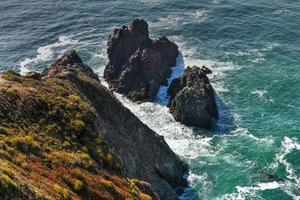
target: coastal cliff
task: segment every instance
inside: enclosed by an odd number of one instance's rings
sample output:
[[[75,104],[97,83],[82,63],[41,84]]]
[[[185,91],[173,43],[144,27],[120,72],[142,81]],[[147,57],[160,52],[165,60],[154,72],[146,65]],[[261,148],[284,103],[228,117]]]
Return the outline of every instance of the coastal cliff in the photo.
[[[32,72],[22,76],[12,71],[0,73],[0,193],[1,199],[145,199],[159,199],[170,200],[177,199],[176,187],[186,187],[186,182],[182,177],[188,168],[171,150],[163,138],[150,129],[118,101],[111,92],[101,85],[97,75],[83,62],[74,50],[66,53],[41,74]]]

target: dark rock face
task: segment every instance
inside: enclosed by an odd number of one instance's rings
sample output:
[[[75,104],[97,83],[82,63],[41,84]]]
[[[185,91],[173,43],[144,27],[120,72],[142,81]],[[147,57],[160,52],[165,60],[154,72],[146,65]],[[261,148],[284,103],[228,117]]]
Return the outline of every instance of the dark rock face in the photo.
[[[51,76],[57,74],[58,72],[69,71],[75,71],[76,69],[79,70],[84,73],[91,78],[98,80],[99,80],[98,76],[96,75],[90,67],[83,63],[81,59],[77,54],[75,50],[68,50],[63,56],[58,59],[48,68],[41,74],[44,76]]]
[[[168,94],[170,97],[169,105],[170,109],[170,113],[174,116],[175,120],[183,123],[188,125],[201,127],[206,128],[210,128],[214,120],[218,118],[218,113],[213,89],[206,74],[212,73],[209,69],[205,67],[200,68],[196,66],[186,68],[184,74],[181,78],[174,79],[171,84],[168,90]]]
[[[147,22],[141,19],[134,19],[128,27],[124,26],[120,29],[115,29],[108,39],[108,54],[109,62],[104,71],[104,79],[108,82],[111,89],[124,94],[128,94],[129,98],[134,101],[153,101],[156,94],[160,86],[167,83],[167,79],[171,73],[170,68],[176,64],[176,60],[178,53],[178,48],[176,44],[170,41],[164,36],[156,40],[150,40],[149,35],[148,26]]]
[[[178,198],[174,189],[179,186],[186,186],[186,180],[182,177],[188,168],[172,151],[162,137],[161,137],[144,124],[133,114],[117,100],[115,96],[101,84],[98,79],[93,77],[96,76],[88,66],[83,64],[77,55],[75,51],[67,52],[67,53],[55,62],[49,69],[44,72],[45,78],[58,77],[61,79],[71,81],[74,86],[85,99],[93,106],[97,113],[98,117],[97,121],[99,133],[108,145],[110,149],[114,149],[116,153],[121,159],[124,165],[124,169],[123,173],[126,177],[139,179],[150,183],[155,192],[159,195],[160,199],[167,200],[173,200]],[[138,35],[143,34],[140,32],[133,32]]]

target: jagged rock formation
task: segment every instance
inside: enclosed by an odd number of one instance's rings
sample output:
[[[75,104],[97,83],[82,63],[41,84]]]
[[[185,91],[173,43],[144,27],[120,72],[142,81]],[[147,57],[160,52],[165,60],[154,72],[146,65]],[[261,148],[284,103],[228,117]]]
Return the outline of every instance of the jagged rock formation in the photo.
[[[11,71],[0,73],[0,193],[1,199],[138,199],[158,199],[169,200],[178,199],[174,189],[178,186],[185,186],[186,182],[182,177],[187,168],[185,164],[172,152],[162,137],[157,134],[145,125],[116,99],[111,92],[101,85],[97,76],[88,66],[84,64],[75,51],[69,51],[56,61],[50,68],[45,70],[42,74],[32,73],[22,76]]]
[[[178,48],[176,44],[170,41],[164,36],[156,40],[151,40],[149,37],[148,23],[141,19],[134,19],[128,27],[124,26],[120,29],[115,29],[108,39],[108,54],[109,62],[104,71],[104,79],[108,82],[111,89],[124,94],[128,94],[128,98],[134,101],[153,101],[160,85],[167,84],[167,79],[170,74],[170,68],[176,64],[176,60],[178,53]]]
[[[218,118],[218,113],[213,88],[210,83],[207,74],[212,73],[209,69],[205,67],[200,68],[196,66],[191,67],[187,67],[184,72],[184,75],[180,78],[174,79],[171,84],[168,90],[168,94],[170,98],[169,104],[170,112],[173,116],[175,120],[183,123],[188,125],[202,127],[206,128],[210,128],[214,120]]]

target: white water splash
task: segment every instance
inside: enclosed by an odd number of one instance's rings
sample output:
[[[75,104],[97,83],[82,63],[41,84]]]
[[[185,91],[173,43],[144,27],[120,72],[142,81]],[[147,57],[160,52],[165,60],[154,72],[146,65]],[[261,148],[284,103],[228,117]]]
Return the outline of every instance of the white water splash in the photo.
[[[252,94],[267,102],[274,102],[274,100],[270,97],[267,96],[268,94],[267,90],[253,90],[255,91],[251,91],[251,95]]]
[[[163,105],[167,105],[169,100],[169,96],[167,95],[167,91],[172,81],[177,78],[182,76],[184,72],[185,67],[184,66],[183,54],[181,53],[180,53],[177,58],[176,66],[172,67],[172,71],[170,77],[168,78],[168,82],[167,86],[161,86],[158,91],[156,97],[156,102],[157,102]]]
[[[265,45],[261,48],[257,48],[249,49],[244,51],[232,52],[227,52],[224,54],[231,55],[239,57],[242,56],[240,57],[246,56],[250,58],[246,59],[250,62],[254,63],[258,63],[265,60],[265,57],[266,53],[271,51],[275,48],[280,46],[280,44],[278,43],[273,42]]]
[[[207,10],[198,10],[194,12],[178,13],[172,13],[167,15],[163,17],[158,18],[157,21],[151,22],[149,22],[150,27],[155,28],[165,29],[169,29],[180,26],[185,25],[196,23],[200,23],[205,22],[208,16],[209,11]]]
[[[227,194],[224,195],[224,196],[216,198],[218,200],[237,200],[256,199],[262,199],[261,197],[257,196],[257,192],[259,191],[272,190],[280,188],[284,184],[273,181],[274,182],[261,183],[257,183],[253,186],[236,186],[237,193]]]
[[[300,191],[300,177],[296,174],[291,165],[285,158],[286,156],[295,150],[300,150],[300,144],[295,140],[291,139],[288,137],[284,137],[284,139],[282,143],[282,148],[280,152],[275,156],[275,162],[271,167],[274,169],[278,168],[279,164],[281,164],[285,166],[287,174],[288,174],[287,178],[295,182],[299,189]]]
[[[236,65],[231,62],[220,62],[215,60],[211,60],[199,59],[199,55],[196,53],[200,51],[195,47],[189,47],[189,46],[185,40],[180,36],[171,36],[170,39],[174,41],[179,47],[179,48],[183,54],[183,56],[185,67],[189,66],[193,66],[195,65],[201,67],[201,66],[205,66],[211,69],[213,73],[209,75],[209,77],[214,88],[218,93],[223,92],[228,92],[229,90],[225,87],[224,82],[224,80],[229,72],[233,70],[239,70],[240,68],[241,67]]]
[[[20,62],[20,73],[23,74],[24,74],[30,71],[28,67],[29,67],[34,64],[36,64],[43,61],[47,61],[52,59],[56,48],[65,46],[79,42],[77,40],[73,40],[70,36],[62,36],[58,38],[58,42],[44,46],[38,48],[36,57],[32,58],[27,58]]]

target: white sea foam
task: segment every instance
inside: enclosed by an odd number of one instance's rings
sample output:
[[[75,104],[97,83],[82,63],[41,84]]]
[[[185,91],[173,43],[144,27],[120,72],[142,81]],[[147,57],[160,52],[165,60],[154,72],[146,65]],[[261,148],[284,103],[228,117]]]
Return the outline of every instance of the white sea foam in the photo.
[[[20,73],[23,74],[28,73],[26,72],[31,71],[27,68],[29,67],[33,64],[36,64],[40,62],[49,60],[52,58],[56,48],[62,47],[79,42],[76,40],[71,39],[71,37],[67,36],[61,36],[56,43],[55,43],[40,47],[37,49],[37,53],[36,57],[32,58],[27,58],[20,62]]]
[[[266,94],[268,94],[267,90],[254,90],[250,92],[252,93],[250,94],[252,94],[267,102],[274,102],[274,100],[270,97]]]
[[[189,66],[193,66],[195,65],[200,67],[203,66],[203,65],[212,69],[213,73],[209,75],[210,80],[211,78],[211,83],[217,92],[228,92],[228,89],[224,86],[224,82],[223,81],[229,71],[236,70],[240,69],[240,67],[236,65],[231,62],[220,62],[215,60],[211,60],[199,59],[199,55],[196,53],[200,51],[195,47],[189,47],[189,45],[185,42],[183,38],[179,36],[172,36],[169,38],[177,43],[183,55],[183,58],[185,67]]]
[[[162,3],[166,1],[160,0],[140,0],[140,2],[144,4],[153,6],[154,4],[156,6],[161,4]]]
[[[282,188],[292,199],[296,200],[300,200],[299,192],[300,190],[300,179],[299,175],[295,172],[293,166],[287,161],[286,156],[296,150],[300,150],[300,146],[299,142],[295,139],[292,139],[288,137],[284,137],[284,138],[281,145],[282,145],[280,152],[276,154],[274,162],[270,166],[271,169],[275,170],[280,166],[278,165],[283,165],[285,168],[287,174],[287,178],[285,182],[283,183]]]
[[[258,63],[265,60],[266,51],[267,52],[271,51],[275,48],[280,46],[280,44],[278,43],[273,42],[265,45],[263,46],[265,47],[259,48],[249,49],[244,51],[232,52],[227,52],[224,54],[236,56],[238,57],[243,56],[247,56],[248,58],[247,60],[253,63]]]
[[[299,188],[300,190],[300,178],[295,172],[293,168],[289,162],[284,158],[293,151],[296,150],[300,150],[300,145],[295,139],[291,139],[288,137],[284,137],[284,139],[282,143],[282,147],[281,151],[277,154],[276,153],[275,162],[272,166],[272,168],[277,168],[279,165],[280,164],[284,165],[288,174],[287,178],[295,182]]]
[[[271,13],[273,14],[278,15],[290,13],[290,10],[286,9],[277,9],[279,10],[275,10],[275,11]]]
[[[257,95],[258,97],[262,98],[266,95],[264,94],[267,94],[267,91],[265,90],[253,90],[255,91],[251,91],[251,94]]]
[[[214,179],[212,176],[205,172],[202,173],[197,175],[197,174],[190,173],[189,176],[188,181],[192,186],[195,185],[201,185],[201,190],[196,192],[199,194],[198,195],[202,198],[200,199],[209,199],[209,195],[213,189],[214,185]]]
[[[176,66],[172,67],[172,71],[170,77],[168,78],[168,82],[167,86],[161,86],[158,91],[156,97],[156,102],[160,103],[164,105],[167,105],[169,98],[167,94],[167,91],[171,83],[174,79],[179,77],[182,76],[182,75],[184,71],[184,62],[182,53],[181,52],[177,58]]]
[[[158,18],[157,21],[151,22],[149,22],[150,27],[154,28],[167,29],[168,29],[184,25],[196,23],[200,23],[206,21],[209,11],[207,10],[198,10],[194,12],[178,13],[172,13],[163,17]]]
[[[253,186],[236,186],[236,188],[237,192],[231,194],[227,194],[221,197],[215,199],[220,200],[236,200],[255,199],[261,199],[257,194],[258,191],[272,190],[280,188],[283,184],[273,181],[274,182],[261,183],[257,183]]]
[[[103,66],[98,67],[95,71],[98,75],[101,81],[103,80],[104,82],[104,84],[106,84],[104,80],[103,75],[105,67],[105,66],[108,62],[108,57],[106,49],[106,43],[104,42],[99,46],[99,50],[98,50],[92,55],[93,59],[97,59],[102,65]]]

